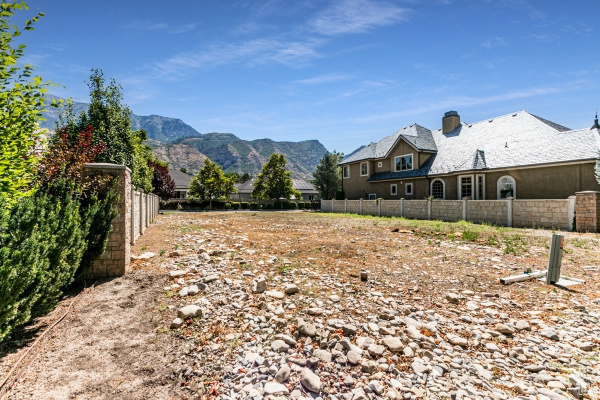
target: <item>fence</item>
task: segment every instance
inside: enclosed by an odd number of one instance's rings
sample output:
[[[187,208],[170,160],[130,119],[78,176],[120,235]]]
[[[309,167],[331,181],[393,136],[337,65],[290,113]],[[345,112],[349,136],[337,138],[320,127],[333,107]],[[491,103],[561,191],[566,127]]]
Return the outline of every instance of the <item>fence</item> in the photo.
[[[159,210],[159,197],[153,194],[147,194],[142,191],[136,191],[131,182],[131,170],[125,166],[112,164],[86,164],[87,170],[102,175],[109,175],[118,177],[117,189],[119,197],[117,207],[118,213],[112,223],[112,228],[105,251],[98,260],[93,263],[91,269],[88,273],[89,277],[97,278],[123,275],[129,271],[130,247],[153,221]]]
[[[406,217],[411,219],[438,220],[452,222],[463,220],[478,223],[489,223],[500,226],[517,227],[532,227],[551,228],[572,231],[574,217],[583,218],[588,218],[587,225],[579,224],[577,229],[596,232],[593,228],[594,222],[590,216],[597,209],[600,213],[600,201],[595,196],[592,200],[589,194],[598,192],[580,192],[566,199],[540,200],[517,200],[513,199],[501,200],[401,200],[321,200],[321,212],[350,213],[362,215]],[[576,201],[583,204],[584,198],[589,210],[575,213]]]

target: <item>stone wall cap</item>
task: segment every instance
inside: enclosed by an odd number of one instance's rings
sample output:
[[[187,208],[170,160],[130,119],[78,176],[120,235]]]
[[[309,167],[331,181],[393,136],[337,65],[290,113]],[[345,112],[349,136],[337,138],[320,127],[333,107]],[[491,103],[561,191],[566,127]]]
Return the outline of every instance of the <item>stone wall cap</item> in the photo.
[[[102,170],[102,169],[107,170],[125,170],[131,173],[131,169],[124,165],[115,164],[107,163],[85,163],[84,166],[89,169]]]
[[[594,194],[592,193],[600,194],[600,192],[596,191],[579,191],[581,192],[576,192],[576,194]]]

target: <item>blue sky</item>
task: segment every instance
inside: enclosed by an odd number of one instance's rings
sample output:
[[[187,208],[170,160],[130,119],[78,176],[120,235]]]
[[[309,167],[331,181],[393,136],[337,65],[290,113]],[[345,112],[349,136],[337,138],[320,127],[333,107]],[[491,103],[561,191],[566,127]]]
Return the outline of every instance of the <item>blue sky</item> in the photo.
[[[349,153],[359,146],[380,139],[414,122],[431,129],[439,129],[444,111],[457,110],[464,122],[475,122],[523,109],[573,129],[591,126],[596,108],[600,105],[600,62],[598,22],[600,2],[595,0],[488,0],[408,0],[402,1],[336,0],[239,0],[127,1],[29,0],[30,13],[37,10],[45,13],[33,32],[23,32],[22,41],[27,44],[26,61],[36,65],[39,75],[61,85],[51,93],[88,102],[87,80],[91,68],[99,68],[123,86],[125,101],[136,115],[156,114],[181,119],[201,132],[229,132],[248,140],[263,138],[294,141],[318,139],[329,149]]]

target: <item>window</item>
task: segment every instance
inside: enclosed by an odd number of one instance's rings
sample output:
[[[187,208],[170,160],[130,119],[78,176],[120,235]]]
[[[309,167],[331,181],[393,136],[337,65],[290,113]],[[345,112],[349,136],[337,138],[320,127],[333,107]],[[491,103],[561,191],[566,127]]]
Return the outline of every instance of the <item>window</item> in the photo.
[[[368,174],[368,163],[366,162],[364,162],[360,164],[360,175],[363,176],[367,176]]]
[[[436,179],[432,181],[431,186],[431,195],[436,199],[442,199],[442,201],[445,197],[445,188],[444,181],[440,179]]]
[[[413,184],[411,183],[407,183],[405,186],[405,194],[408,195],[412,195],[413,193]]]
[[[368,200],[376,200],[377,197],[376,194],[368,194]]]
[[[497,199],[505,199],[509,197],[516,198],[516,183],[515,179],[510,176],[503,176],[498,180],[497,187],[498,195]]]
[[[459,195],[459,199],[462,199],[466,197],[473,198],[473,178],[472,174],[467,176],[459,176],[459,189],[458,191]]]
[[[406,155],[395,157],[395,171],[413,170],[413,161],[412,154],[408,154],[410,155]]]
[[[390,195],[395,196],[398,194],[397,189],[397,184],[391,184],[390,187]]]
[[[485,200],[485,175],[477,175],[476,178],[476,191],[477,195],[476,199],[479,200]]]
[[[350,170],[348,165],[344,165],[346,166],[343,166],[343,178],[349,178],[350,176]]]
[[[378,168],[381,168],[383,164],[382,162],[378,162]]]

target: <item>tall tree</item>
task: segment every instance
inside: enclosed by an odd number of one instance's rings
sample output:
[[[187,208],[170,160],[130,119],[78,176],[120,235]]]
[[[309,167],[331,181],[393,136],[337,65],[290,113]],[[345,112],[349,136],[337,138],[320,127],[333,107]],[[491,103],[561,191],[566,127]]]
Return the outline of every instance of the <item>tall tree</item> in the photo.
[[[342,186],[341,168],[337,165],[343,158],[343,153],[339,153],[334,150],[332,153],[325,153],[317,166],[311,181],[315,186],[323,199],[335,199]]]
[[[93,140],[95,144],[102,143],[105,149],[103,153],[98,156],[97,162],[113,163],[128,166],[132,171],[131,181],[134,185],[148,193],[152,191],[153,170],[148,164],[153,158],[151,149],[147,144],[147,135],[144,130],[132,131],[131,126],[131,110],[123,102],[122,87],[112,78],[107,86],[101,69],[92,69],[88,86],[90,90],[90,104],[86,112],[82,112],[79,116],[75,117],[73,113],[72,105],[68,102],[59,121],[62,126],[57,128],[66,127],[71,135],[76,134],[90,126],[94,129]]]
[[[221,167],[206,157],[203,167],[191,181],[188,193],[190,197],[204,200],[208,199],[210,201],[209,206],[212,210],[212,200],[215,198],[225,197],[236,191],[234,184],[234,180],[225,176]]]
[[[29,9],[24,1],[15,1],[7,2],[1,1],[0,6],[0,196],[5,195],[9,203],[26,194],[35,175],[36,167],[36,158],[33,153],[40,138],[41,132],[38,128],[38,124],[42,119],[42,113],[45,107],[45,95],[50,82],[43,82],[40,76],[33,76],[34,68],[30,63],[19,67],[18,61],[24,54],[25,45],[14,46],[12,42],[22,33],[16,25],[11,24],[10,20],[17,10]],[[23,30],[34,30],[33,26],[44,13],[38,13],[32,19],[25,21]]]
[[[275,199],[284,198],[288,199],[293,196],[297,198],[301,198],[301,193],[294,189],[290,171],[286,170],[286,160],[283,154],[272,154],[268,162],[263,165],[261,171],[254,182],[254,189],[252,193],[252,197],[266,199]]]
[[[169,174],[168,169],[168,163],[163,162],[157,159],[156,159],[152,161],[151,160],[150,165],[153,170],[153,178],[152,183],[153,189],[153,193],[159,196],[162,200],[167,200],[175,196],[175,183]]]

